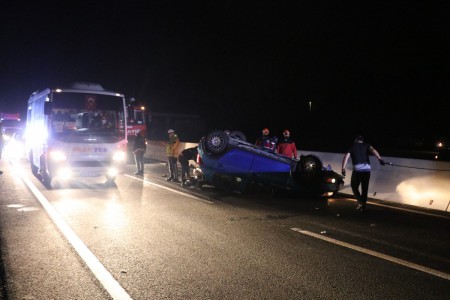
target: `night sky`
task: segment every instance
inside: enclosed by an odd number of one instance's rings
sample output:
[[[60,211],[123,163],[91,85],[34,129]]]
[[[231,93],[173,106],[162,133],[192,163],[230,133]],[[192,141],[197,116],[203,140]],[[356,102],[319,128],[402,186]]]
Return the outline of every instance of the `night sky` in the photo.
[[[166,1],[89,1],[71,5],[66,3],[47,5],[22,1],[4,1],[1,8],[0,81],[0,110],[25,113],[27,99],[32,92],[46,88],[66,85],[73,81],[98,82],[107,89],[117,91],[143,102],[153,111],[198,114],[207,119],[209,129],[241,130],[252,140],[264,126],[270,128],[273,135],[289,127],[300,148],[326,145],[330,151],[342,151],[341,147],[351,142],[354,135],[361,133],[374,144],[386,147],[390,144],[408,145],[424,139],[450,136],[450,23],[450,2],[446,1],[361,1],[344,4],[339,1]]]

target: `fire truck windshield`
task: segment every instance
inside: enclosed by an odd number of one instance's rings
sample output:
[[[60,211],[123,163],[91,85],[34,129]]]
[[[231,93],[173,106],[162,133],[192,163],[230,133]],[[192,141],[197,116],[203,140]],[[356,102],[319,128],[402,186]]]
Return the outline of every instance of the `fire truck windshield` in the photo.
[[[93,142],[111,142],[115,140],[123,139],[125,135],[124,114],[122,98],[113,96],[101,95],[97,94],[93,95],[78,93],[55,93],[52,98],[51,125],[51,136],[56,139],[67,142],[81,142],[87,139]]]

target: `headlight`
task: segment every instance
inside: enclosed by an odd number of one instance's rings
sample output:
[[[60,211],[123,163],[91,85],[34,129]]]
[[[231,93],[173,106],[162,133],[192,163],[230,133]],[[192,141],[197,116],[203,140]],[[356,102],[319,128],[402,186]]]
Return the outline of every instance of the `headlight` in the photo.
[[[70,169],[68,168],[59,168],[57,172],[57,176],[64,180],[68,180],[72,175],[72,173]]]
[[[60,151],[57,151],[55,150],[50,152],[50,158],[55,161],[65,161],[67,158],[64,152]]]
[[[126,153],[123,151],[118,151],[113,154],[113,161],[119,162],[127,160],[126,159]]]
[[[116,168],[109,168],[107,172],[107,173],[109,177],[113,177],[117,176],[119,172],[118,171]]]

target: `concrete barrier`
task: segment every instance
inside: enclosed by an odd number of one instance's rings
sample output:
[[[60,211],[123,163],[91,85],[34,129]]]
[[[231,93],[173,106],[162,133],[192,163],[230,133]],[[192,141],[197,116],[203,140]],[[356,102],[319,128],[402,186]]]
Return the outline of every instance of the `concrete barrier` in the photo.
[[[147,149],[144,157],[147,158],[160,161],[165,162],[167,161],[166,150],[166,143],[168,142],[162,141],[148,141],[147,144]],[[198,145],[198,143],[189,143],[181,142],[180,145],[179,152],[180,152],[185,149],[188,148],[194,147]]]
[[[371,156],[372,171],[368,197],[380,200],[438,210],[450,212],[450,162],[434,161],[389,157],[382,158],[394,164],[393,166],[380,166],[376,158]],[[321,158],[324,166],[330,165],[334,171],[340,173],[341,169],[341,165],[344,154],[340,153],[317,152],[311,151],[299,151],[301,155],[314,154]],[[165,153],[165,142],[159,141],[149,141],[145,157],[161,161],[167,161]],[[351,170],[351,158],[347,166],[347,175],[345,179],[345,186],[341,193],[352,195],[350,186]],[[180,151],[187,148],[195,147],[198,143],[181,143]]]
[[[390,157],[383,157],[384,160],[393,163],[393,166],[381,166],[376,158],[371,155],[371,167],[372,165],[371,179],[369,187],[369,197],[381,200],[433,209],[450,212],[450,162],[435,161]],[[333,170],[340,173],[342,161],[344,154],[340,153],[313,152],[301,151],[301,154],[314,154],[321,158],[324,166],[331,165]],[[341,193],[348,194],[353,194],[350,187],[351,169],[352,165],[350,159],[347,165],[347,175],[345,179],[345,186]]]

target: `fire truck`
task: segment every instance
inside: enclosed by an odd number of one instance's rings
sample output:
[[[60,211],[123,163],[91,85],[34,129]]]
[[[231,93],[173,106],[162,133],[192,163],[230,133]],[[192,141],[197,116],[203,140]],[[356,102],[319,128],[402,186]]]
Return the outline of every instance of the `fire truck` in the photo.
[[[22,128],[22,124],[21,120],[20,115],[19,113],[10,113],[0,112],[0,119],[2,123],[3,137],[6,142],[8,142],[16,132],[19,132]]]
[[[127,139],[125,127],[126,121],[126,111],[125,98],[123,94],[105,90],[99,84],[91,83],[74,83],[72,87],[64,88],[49,88],[33,93],[28,100],[27,125],[25,142],[33,174],[37,175],[45,185],[51,187],[52,178],[57,177],[63,180],[69,180],[76,177],[80,178],[106,176],[107,184],[112,184],[118,174],[123,174],[126,164],[126,151]]]
[[[127,114],[127,133],[128,141],[132,143],[136,135],[137,131],[139,130],[144,133],[144,136],[147,136],[147,127],[151,118],[147,110],[146,112],[145,106],[135,105],[135,101],[132,97],[129,105],[128,103]]]

